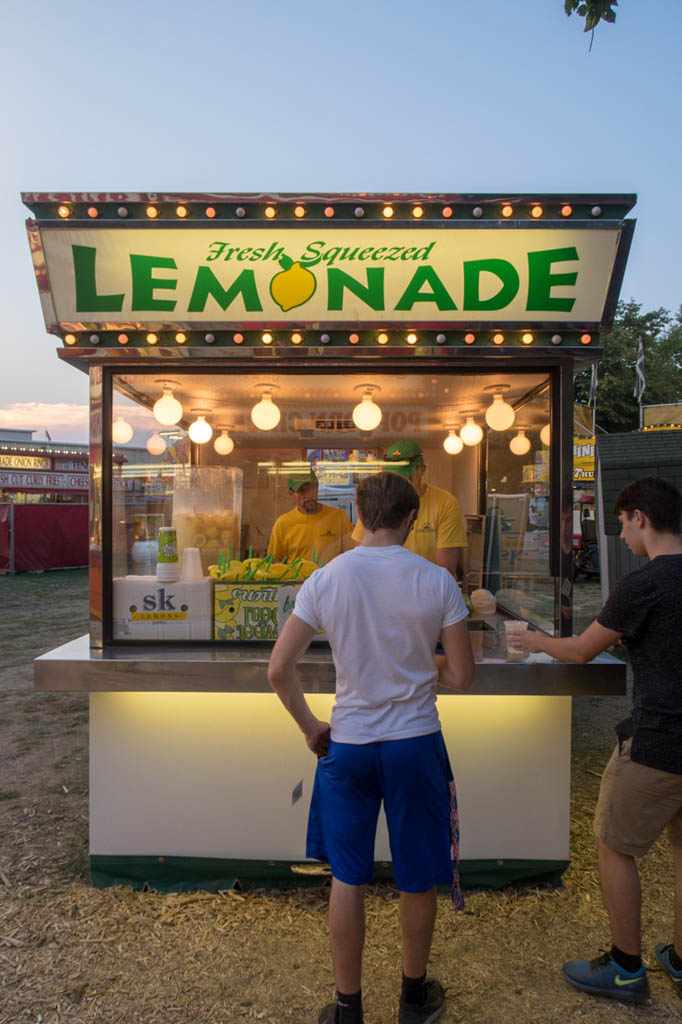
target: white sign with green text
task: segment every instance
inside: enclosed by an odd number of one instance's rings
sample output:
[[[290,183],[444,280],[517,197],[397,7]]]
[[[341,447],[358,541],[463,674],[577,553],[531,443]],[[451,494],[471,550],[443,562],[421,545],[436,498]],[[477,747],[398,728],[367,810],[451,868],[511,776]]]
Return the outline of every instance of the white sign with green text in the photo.
[[[597,322],[601,319],[620,236],[619,230],[495,228],[422,229],[266,228],[77,229],[61,227],[57,230],[43,229],[41,233],[56,316],[59,323],[176,322],[199,324],[284,322],[328,324],[362,322],[398,323],[459,322]]]

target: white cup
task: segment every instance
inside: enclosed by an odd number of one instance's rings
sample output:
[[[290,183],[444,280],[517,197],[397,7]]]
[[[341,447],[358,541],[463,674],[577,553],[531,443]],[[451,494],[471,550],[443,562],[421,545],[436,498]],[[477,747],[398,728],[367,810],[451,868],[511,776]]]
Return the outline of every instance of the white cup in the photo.
[[[182,580],[198,580],[203,578],[200,550],[198,547],[185,547],[183,551],[182,560]]]
[[[515,646],[514,641],[517,636],[527,630],[528,622],[521,620],[505,620],[504,624],[507,654],[507,661],[519,662],[527,659],[528,652]]]

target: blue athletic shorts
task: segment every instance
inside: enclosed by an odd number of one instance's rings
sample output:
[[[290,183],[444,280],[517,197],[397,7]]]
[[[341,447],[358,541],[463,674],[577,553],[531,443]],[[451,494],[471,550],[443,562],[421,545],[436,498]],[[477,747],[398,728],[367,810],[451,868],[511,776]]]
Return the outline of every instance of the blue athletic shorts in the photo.
[[[318,762],[308,824],[307,856],[329,862],[333,876],[346,884],[360,885],[372,883],[376,826],[383,799],[388,827],[395,883],[400,891],[417,893],[427,891],[435,885],[453,883],[453,852],[457,847],[458,836],[452,834],[457,814],[450,765],[442,735],[440,731],[428,735],[402,740],[392,740],[356,745],[330,741],[328,754]]]

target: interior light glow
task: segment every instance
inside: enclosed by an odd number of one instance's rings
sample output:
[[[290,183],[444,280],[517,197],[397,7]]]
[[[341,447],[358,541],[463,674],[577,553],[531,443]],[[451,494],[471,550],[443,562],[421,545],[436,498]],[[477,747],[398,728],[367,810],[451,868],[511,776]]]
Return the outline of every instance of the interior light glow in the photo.
[[[261,337],[262,343],[266,345],[270,345],[273,340],[272,334],[268,332],[264,332]]]
[[[205,209],[205,216],[210,219],[215,219],[216,213],[215,207],[210,206]]]
[[[471,333],[468,333],[464,335],[464,340],[467,345],[473,344],[475,341],[475,334]]]
[[[501,213],[503,217],[508,218],[512,216],[513,212],[513,208],[510,204],[506,204],[501,208]]]
[[[458,454],[463,450],[464,444],[462,440],[457,434],[455,429],[449,429],[448,436],[444,439],[443,446],[445,451],[449,454],[455,455]]]
[[[112,441],[117,444],[125,444],[129,442],[133,435],[133,428],[123,417],[117,417],[112,424]]]
[[[587,334],[582,334],[580,338],[581,344],[585,345],[590,344],[592,339],[590,334],[585,333]]]
[[[178,205],[176,209],[176,216],[182,219],[188,216],[188,211],[187,206],[182,205]]]
[[[382,213],[384,218],[388,219],[392,218],[394,214],[394,210],[392,206],[388,205],[383,207]]]
[[[460,430],[460,437],[464,444],[468,446],[476,446],[483,440],[483,430],[474,420],[472,415],[467,415],[465,424]]]
[[[273,219],[276,215],[276,209],[272,206],[267,206],[264,211],[265,216],[269,219]]]
[[[484,416],[489,427],[496,431],[503,431],[509,429],[513,424],[515,417],[515,412],[512,406],[505,402],[503,396],[502,392],[493,394],[493,401],[486,411]]]
[[[251,410],[251,420],[258,429],[266,431],[274,429],[280,421],[281,415],[279,407],[272,400],[272,395],[268,392],[264,392],[260,400]]]
[[[222,429],[220,435],[214,440],[214,448],[217,453],[224,456],[230,454],[234,449],[234,442],[227,429]]]
[[[148,218],[153,219],[158,218],[158,208],[154,206],[148,206],[146,209],[146,214]]]
[[[64,336],[64,340],[65,344],[71,346],[76,344],[77,339],[74,334],[68,334]]]
[[[377,343],[382,346],[387,344],[389,340],[388,333],[383,332],[377,335]]]
[[[531,210],[532,217],[536,219],[542,217],[543,213],[543,209],[541,205],[534,205]]]
[[[504,343],[504,335],[500,333],[493,334],[493,343],[496,345],[500,345]]]
[[[533,343],[534,338],[533,334],[529,332],[524,332],[521,339],[524,345],[529,345]]]
[[[564,217],[570,217],[573,211],[571,205],[567,204],[563,204],[561,208],[561,215]]]
[[[239,333],[235,333],[233,336],[233,342],[238,345],[242,344],[244,340],[244,338],[243,334]]]
[[[511,440],[509,446],[513,454],[518,455],[524,455],[530,450],[531,444],[530,439],[527,437],[524,429],[519,429],[516,435]]]
[[[71,214],[71,210],[69,206],[64,205],[60,205],[57,211],[59,216],[64,219],[68,218]]]
[[[158,432],[154,432],[146,441],[146,447],[150,454],[158,456],[164,453],[167,447],[167,442]]]
[[[129,340],[129,336],[125,333],[120,333],[122,334],[119,334],[117,339],[119,343],[119,344],[123,345],[127,344]]]
[[[303,337],[300,333],[296,332],[291,335],[291,342],[295,345],[299,345],[303,342]]]
[[[330,206],[327,206],[324,211],[324,213],[327,218],[331,218],[334,217],[335,212],[334,207]]]
[[[352,420],[359,429],[365,431],[370,431],[378,427],[382,419],[382,411],[380,407],[374,403],[372,396],[372,390],[368,389],[363,395],[361,402],[356,405],[352,411]]]
[[[406,338],[408,345],[416,345],[418,340],[417,334],[413,333],[409,333]]]
[[[87,213],[90,218],[94,219],[98,217],[99,213],[98,209],[92,206],[88,208]]]
[[[182,417],[183,413],[183,409],[181,404],[174,396],[171,387],[167,386],[163,386],[162,391],[162,395],[156,402],[153,407],[153,414],[155,418],[161,425],[168,426],[174,425],[178,423]]]
[[[412,214],[413,218],[418,219],[422,218],[424,212],[422,206],[415,206],[412,210]]]
[[[213,435],[213,430],[209,423],[205,420],[205,414],[197,414],[197,419],[190,424],[188,431],[190,439],[197,444],[204,444],[208,442]]]
[[[442,210],[442,216],[447,219],[452,218],[453,211],[450,206],[445,206]]]
[[[294,213],[297,218],[301,218],[305,217],[306,213],[306,208],[301,205],[297,205],[294,209]]]
[[[146,340],[148,344],[152,345],[156,345],[158,342],[158,334],[151,332],[146,335]]]
[[[545,446],[549,447],[551,439],[551,428],[549,422],[542,427],[540,434],[540,440]]]

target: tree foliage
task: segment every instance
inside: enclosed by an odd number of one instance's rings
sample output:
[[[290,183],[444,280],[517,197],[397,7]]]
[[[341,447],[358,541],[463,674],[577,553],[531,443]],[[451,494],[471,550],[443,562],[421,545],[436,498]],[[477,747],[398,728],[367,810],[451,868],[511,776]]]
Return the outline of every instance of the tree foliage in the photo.
[[[564,0],[564,11],[569,16],[574,13],[585,19],[585,32],[593,31],[601,20],[609,23],[614,23],[616,19],[616,12],[612,9],[618,6],[618,0]]]
[[[674,319],[663,307],[643,314],[640,303],[631,301],[619,303],[612,330],[602,337],[604,355],[599,364],[599,380],[596,404],[596,421],[598,426],[609,432],[622,432],[639,428],[639,406],[634,394],[636,375],[635,369],[640,337],[644,344],[644,372],[647,386],[641,403],[648,405],[682,402],[682,307]],[[575,382],[575,401],[587,404],[589,399],[591,372],[589,368],[577,375]]]

